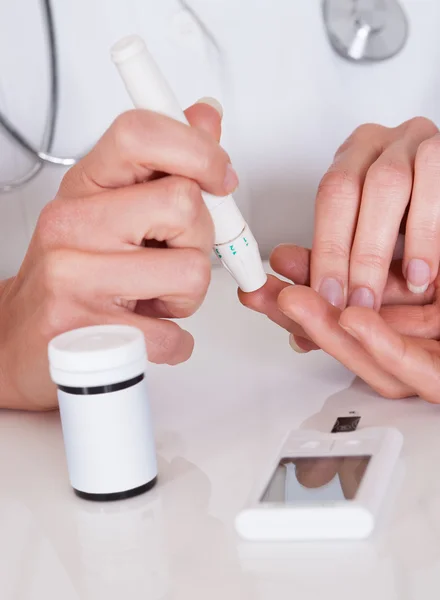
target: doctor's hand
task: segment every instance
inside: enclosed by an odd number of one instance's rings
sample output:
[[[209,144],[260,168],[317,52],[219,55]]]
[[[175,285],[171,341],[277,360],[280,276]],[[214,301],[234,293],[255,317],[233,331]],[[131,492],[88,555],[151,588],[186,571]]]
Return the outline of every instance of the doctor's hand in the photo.
[[[402,273],[409,289],[416,295],[424,293],[437,277],[440,258],[440,135],[436,126],[427,119],[415,118],[395,128],[390,128],[369,124],[360,126],[339,149],[330,168],[321,181],[316,199],[314,236],[312,248],[310,286],[333,305],[343,309],[346,305],[369,307],[378,311],[384,300],[384,291],[394,251],[402,258]],[[399,233],[405,234],[404,241],[398,238]]]
[[[135,326],[144,332],[149,358],[152,362],[176,364],[189,358],[193,348],[193,337],[168,318],[188,317],[199,307],[206,293],[210,278],[210,255],[213,243],[213,223],[201,195],[201,188],[217,195],[225,195],[236,189],[237,179],[226,153],[219,145],[221,117],[210,100],[190,107],[186,114],[193,127],[189,127],[166,117],[146,111],[131,111],[120,116],[88,155],[66,174],[55,199],[44,208],[19,273],[0,287],[0,406],[27,409],[48,409],[56,406],[56,393],[48,375],[47,344],[53,336],[74,328],[96,324],[119,323]]]

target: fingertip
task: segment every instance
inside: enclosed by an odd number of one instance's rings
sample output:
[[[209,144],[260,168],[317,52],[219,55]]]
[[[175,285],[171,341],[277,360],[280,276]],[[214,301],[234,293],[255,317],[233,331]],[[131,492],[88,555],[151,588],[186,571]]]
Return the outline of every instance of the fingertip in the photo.
[[[270,255],[269,260],[270,267],[276,272],[279,273],[285,268],[286,260],[285,261],[286,253],[285,245],[279,245],[273,249]]]
[[[262,304],[262,300],[264,293],[263,288],[254,292],[247,293],[238,288],[237,292],[238,298],[241,304],[247,308],[260,312],[259,308]]]
[[[278,262],[284,255],[289,246],[288,244],[280,244],[274,248],[271,253],[269,258],[270,264],[272,268],[278,264]]]
[[[320,349],[319,347],[310,340],[298,335],[291,333],[289,336],[289,345],[296,353],[303,354],[309,353],[311,351]]]
[[[339,320],[339,325],[348,333],[357,340],[364,338],[370,332],[372,328],[380,318],[377,312],[372,309],[357,307],[347,307],[341,314]]]
[[[174,366],[186,362],[192,355],[194,349],[195,343],[193,336],[186,330],[180,328],[180,337],[178,347],[174,349],[170,356],[166,362],[167,365]]]
[[[276,272],[297,284],[304,285],[309,285],[310,267],[310,250],[302,247],[291,244],[281,244],[272,251],[270,258],[270,267]]]
[[[406,273],[405,273],[408,290],[414,294],[418,295],[423,294],[426,292],[433,278],[432,277],[431,268],[427,261],[416,258],[412,258],[406,267]]]
[[[198,100],[195,104],[204,104],[214,108],[220,117],[221,119],[223,116],[223,108],[220,102],[216,99],[212,97],[203,97]]]
[[[307,295],[307,288],[300,286],[287,285],[278,295],[278,306],[281,312],[282,312],[291,319],[295,320],[301,317],[304,313],[304,308],[302,301]]]
[[[200,100],[186,110],[185,114],[191,126],[203,131],[207,133],[218,142],[219,142],[221,135],[221,124],[223,112],[221,105],[215,106],[216,100],[204,98]],[[213,100],[209,102],[208,100]]]
[[[246,293],[239,289],[238,290],[238,297],[240,301],[244,306],[257,312],[266,313],[269,304],[276,303],[280,292],[290,284],[284,282],[272,275],[268,275],[266,284],[261,288],[254,292]]]
[[[264,313],[268,302],[270,298],[270,291],[264,287],[254,292],[246,293],[239,289],[238,290],[238,297],[242,305],[248,308],[257,312]]]
[[[281,291],[278,297],[278,303],[280,310],[284,311],[289,310],[292,298],[292,294],[294,287],[293,285],[289,285]]]

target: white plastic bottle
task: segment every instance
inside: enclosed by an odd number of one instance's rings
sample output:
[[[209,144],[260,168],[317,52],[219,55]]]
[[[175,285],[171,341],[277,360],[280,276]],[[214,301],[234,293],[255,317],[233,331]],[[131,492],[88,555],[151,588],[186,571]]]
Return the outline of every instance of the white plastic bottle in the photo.
[[[121,325],[105,325],[76,329],[57,336],[49,344],[48,351],[51,377],[58,387],[58,397],[70,483],[78,496],[97,501],[117,500],[138,495],[152,488],[157,481],[157,467],[155,446],[145,379],[147,360],[145,341],[142,332],[135,328]]]

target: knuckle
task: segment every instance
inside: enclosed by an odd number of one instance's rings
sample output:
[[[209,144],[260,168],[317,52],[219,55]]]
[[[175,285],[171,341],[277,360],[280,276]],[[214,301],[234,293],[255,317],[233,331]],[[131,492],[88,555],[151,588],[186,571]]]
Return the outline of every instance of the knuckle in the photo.
[[[353,141],[364,143],[365,142],[370,141],[374,138],[379,134],[383,134],[387,129],[387,128],[379,124],[373,123],[366,123],[362,124],[355,129],[351,137]]]
[[[371,184],[386,188],[400,188],[403,186],[411,185],[412,177],[412,171],[410,165],[404,160],[400,158],[392,156],[387,156],[383,155],[380,159],[373,164],[368,171],[366,180],[367,184]]]
[[[351,259],[350,270],[361,268],[366,268],[370,270],[382,272],[387,268],[387,262],[384,256],[384,249],[375,245],[371,245],[367,246],[363,245],[362,249],[358,250],[353,254]]]
[[[386,140],[386,135],[390,128],[374,123],[366,123],[357,127],[353,132],[338,149],[335,155],[335,159],[338,159],[345,151],[349,150],[353,147],[363,148],[370,147],[376,151],[379,155],[383,150],[384,144]]]
[[[45,205],[41,211],[38,220],[36,230],[42,237],[46,236],[48,232],[52,230],[54,222],[54,218],[57,211],[55,206],[55,202],[53,201]]]
[[[123,156],[128,156],[132,154],[133,148],[136,145],[139,138],[139,131],[140,131],[150,124],[149,121],[150,117],[148,111],[140,111],[135,109],[123,113],[116,118],[111,127],[114,142],[117,152]]]
[[[334,158],[336,159],[340,157],[340,155],[344,154],[346,150],[348,150],[353,146],[354,142],[353,134],[352,134],[338,147],[335,153]]]
[[[359,144],[363,144],[367,141],[370,141],[379,126],[371,123],[367,123],[359,126],[354,130],[338,149],[335,155],[337,157],[344,152],[349,149],[354,145]]]
[[[345,169],[331,169],[322,178],[318,188],[318,199],[322,201],[332,201],[345,204],[347,199],[351,200],[357,197],[360,191],[360,178],[356,175]]]
[[[314,254],[324,258],[330,258],[330,256],[332,260],[338,259],[342,259],[348,261],[350,253],[350,248],[345,244],[341,241],[334,239],[320,239],[319,242],[314,249]]]
[[[433,121],[425,117],[420,116],[416,116],[408,120],[402,125],[405,132],[412,133],[417,133],[426,132],[427,135],[434,135],[438,130],[437,126],[435,125]]]
[[[434,169],[440,173],[440,135],[438,133],[432,137],[428,139],[423,141],[418,148],[416,160],[418,166],[420,166]]]
[[[211,265],[209,257],[205,255],[202,251],[194,249],[188,249],[186,252],[185,270],[184,277],[187,287],[190,293],[196,296],[204,296],[209,286],[211,275]]]
[[[178,211],[182,223],[188,226],[193,225],[200,215],[203,207],[203,202],[199,185],[193,180],[182,177],[173,177],[170,183],[172,187],[172,193],[175,205]]]
[[[42,247],[47,247],[56,243],[67,220],[66,215],[67,203],[62,203],[55,200],[45,206],[40,213],[35,232],[36,237]]]
[[[84,227],[87,222],[90,226],[95,214],[85,202],[83,198],[72,198],[68,200],[57,198],[44,207],[40,213],[35,231],[35,236],[41,248],[48,250],[54,248],[68,245],[72,247],[81,239]]]
[[[439,234],[437,220],[430,218],[423,218],[419,214],[416,222],[411,222],[407,225],[406,238],[410,239],[423,241],[423,245],[437,242]]]

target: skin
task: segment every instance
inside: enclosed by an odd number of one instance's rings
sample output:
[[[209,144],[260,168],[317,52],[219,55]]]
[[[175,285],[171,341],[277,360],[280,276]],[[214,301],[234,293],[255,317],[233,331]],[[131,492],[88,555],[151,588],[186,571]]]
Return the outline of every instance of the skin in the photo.
[[[321,348],[341,362],[385,397],[400,398],[417,395],[431,402],[439,403],[440,344],[439,278],[438,274],[440,239],[440,136],[434,124],[426,119],[416,118],[396,128],[387,128],[376,125],[363,125],[339,148],[332,165],[320,184],[317,196],[313,250],[283,244],[274,250],[270,261],[274,271],[295,283],[294,287],[275,277],[270,277],[265,287],[252,294],[238,294],[244,305],[264,314],[291,334],[291,343],[295,350],[305,352]],[[322,283],[329,279],[336,283],[329,298],[329,287]],[[340,295],[333,293],[339,284]]]
[[[296,476],[298,481],[303,487],[311,489],[318,488],[326,485],[332,481],[334,477],[338,476],[344,496],[347,500],[353,499],[358,489],[368,464],[362,457],[350,457],[342,458],[336,458],[304,459],[306,458],[297,459],[296,466]],[[284,462],[290,462],[295,463],[295,459],[289,459]]]
[[[440,177],[440,137],[437,127],[428,119],[416,118],[392,129],[376,125],[362,125],[337,151],[332,165],[321,181],[316,200],[315,224],[311,264],[311,287],[325,297],[322,290],[325,281],[331,279],[340,284],[341,294],[334,304],[340,308],[350,306],[367,306],[379,310],[400,228],[408,207],[402,271],[411,290],[422,294],[437,277],[440,254],[440,195],[438,191]]]
[[[219,146],[220,116],[212,107],[202,103],[186,111],[192,128],[146,111],[131,111],[117,119],[93,150],[65,176],[56,198],[43,211],[18,276],[0,284],[0,406],[27,409],[50,409],[56,405],[55,390],[49,379],[46,353],[48,340],[67,329],[100,323],[128,323],[144,330],[150,361],[176,364],[190,357],[194,343],[190,334],[166,319],[190,316],[202,303],[210,279],[209,256],[213,238],[212,221],[201,199],[200,188],[221,196],[232,192],[238,182],[227,155]],[[440,136],[434,124],[418,117],[393,129],[364,124],[340,147],[318,190],[313,250],[282,245],[271,257],[275,271],[299,285],[293,287],[271,276],[266,286],[254,294],[240,295],[242,303],[265,314],[292,334],[296,347],[306,352],[321,347],[387,397],[402,397],[417,394],[437,403],[439,315],[437,308],[440,208],[437,198],[440,173]],[[392,262],[400,230],[406,232],[402,261]],[[376,311],[355,309],[355,305],[370,306]]]
[[[196,311],[204,299],[210,280],[210,255],[213,243],[213,223],[201,196],[201,188],[218,195],[230,194],[238,183],[227,154],[219,145],[221,117],[212,106],[201,102],[186,111],[191,128],[160,115],[138,109],[121,115],[87,156],[67,173],[54,200],[44,208],[20,270],[15,277],[0,284],[0,407],[34,410],[53,409],[56,405],[56,391],[48,375],[47,345],[52,337],[70,329],[97,324],[118,323],[136,326],[144,332],[150,362],[175,364],[189,359],[195,342],[190,334],[168,319],[187,317]]]
[[[298,285],[293,286],[272,276],[264,288],[252,294],[240,295],[242,302],[247,306],[264,314],[298,339],[314,348],[321,348],[339,361],[365,381],[382,396],[390,398],[402,398],[417,395],[431,402],[440,403],[439,389],[437,382],[440,372],[438,364],[440,353],[440,312],[438,294],[439,277],[425,293],[415,296],[406,287],[401,268],[401,261],[393,261],[383,296],[383,305],[378,313],[371,309],[349,307],[343,310],[330,304],[309,287],[310,275],[310,250],[294,246],[283,246],[275,250],[272,256],[272,265],[282,276],[290,279]]]

